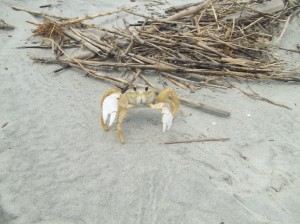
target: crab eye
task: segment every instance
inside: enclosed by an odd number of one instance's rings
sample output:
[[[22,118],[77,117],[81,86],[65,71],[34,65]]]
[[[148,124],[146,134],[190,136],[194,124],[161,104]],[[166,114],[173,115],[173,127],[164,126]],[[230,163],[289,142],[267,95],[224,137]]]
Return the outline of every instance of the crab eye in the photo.
[[[135,87],[133,87],[133,90],[136,91],[138,89]]]
[[[146,88],[145,86],[145,91],[148,91],[148,87],[149,89],[148,85]]]

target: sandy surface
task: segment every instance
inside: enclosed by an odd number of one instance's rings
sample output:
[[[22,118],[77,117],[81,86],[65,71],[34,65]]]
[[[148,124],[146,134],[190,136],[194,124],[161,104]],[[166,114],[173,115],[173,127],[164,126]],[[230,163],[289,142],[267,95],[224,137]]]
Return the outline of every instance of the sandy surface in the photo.
[[[27,40],[33,27],[25,20],[40,21],[25,12],[15,12],[9,7],[15,5],[36,9],[42,4],[51,2],[57,6],[46,10],[72,17],[109,10],[122,5],[143,4],[143,2],[132,3],[128,0],[124,1],[93,1],[87,5],[84,0],[68,1],[31,1],[2,0],[0,4],[0,15],[8,23],[17,27],[13,32],[0,30],[0,224],[81,224],[116,223],[207,223],[217,224],[284,223],[294,224],[300,223],[300,85],[276,83],[250,83],[252,88],[263,95],[290,106],[293,110],[287,110],[264,102],[251,99],[236,90],[220,90],[204,89],[192,94],[175,89],[186,97],[230,111],[232,114],[230,118],[220,118],[182,105],[183,114],[177,117],[170,132],[162,134],[160,113],[144,109],[136,109],[129,114],[124,125],[124,131],[127,142],[124,146],[117,141],[116,131],[104,132],[99,124],[99,101],[102,94],[110,85],[84,76],[80,71],[68,70],[59,74],[53,74],[57,66],[34,64],[29,57],[33,55],[49,55],[50,51],[38,50],[21,50],[15,48],[26,44],[31,45],[32,40]],[[281,46],[294,49],[299,42],[299,19],[295,17],[281,42]],[[231,141],[170,145],[163,145],[164,141],[188,138],[203,137],[229,137]],[[287,61],[289,66],[299,66],[299,54],[280,51],[277,54]],[[118,21],[116,16],[98,20],[113,25],[122,24],[121,15]],[[171,1],[175,4],[185,1]],[[7,122],[6,126],[1,128]]]

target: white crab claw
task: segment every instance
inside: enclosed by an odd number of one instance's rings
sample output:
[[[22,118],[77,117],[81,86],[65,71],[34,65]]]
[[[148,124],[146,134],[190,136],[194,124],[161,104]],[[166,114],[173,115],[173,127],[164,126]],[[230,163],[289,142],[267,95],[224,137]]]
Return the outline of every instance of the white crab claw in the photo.
[[[162,110],[162,114],[163,114],[162,118],[163,128],[163,133],[164,133],[170,129],[173,121],[173,116],[169,109],[166,107],[165,106]]]
[[[106,124],[108,123],[109,128],[113,123],[114,122],[117,115],[118,109],[118,101],[120,97],[120,94],[118,93],[113,93],[105,98],[103,102],[102,109],[102,114],[105,125]]]

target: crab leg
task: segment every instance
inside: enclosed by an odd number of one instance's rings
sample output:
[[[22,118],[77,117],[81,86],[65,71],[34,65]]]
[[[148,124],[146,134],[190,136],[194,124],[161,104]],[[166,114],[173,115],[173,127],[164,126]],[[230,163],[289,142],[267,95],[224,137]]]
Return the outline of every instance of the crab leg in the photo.
[[[121,143],[125,143],[125,140],[123,134],[122,127],[122,123],[124,119],[125,118],[128,111],[127,109],[122,109],[119,111],[117,125],[117,129],[118,137]]]

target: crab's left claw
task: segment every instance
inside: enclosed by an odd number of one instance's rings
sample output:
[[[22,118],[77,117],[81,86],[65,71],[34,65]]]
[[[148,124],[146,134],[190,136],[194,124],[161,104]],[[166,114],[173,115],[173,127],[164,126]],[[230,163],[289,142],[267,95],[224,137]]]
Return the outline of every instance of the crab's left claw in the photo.
[[[115,120],[118,112],[118,102],[120,98],[120,94],[118,93],[115,93],[111,94],[104,99],[102,106],[102,111],[103,121],[105,125],[111,126]]]
[[[117,120],[117,129],[118,135],[120,142],[124,143],[125,141],[123,136],[122,127],[122,123],[127,113],[128,109],[128,102],[126,98],[120,91],[113,88],[108,88],[110,89],[106,90],[102,97],[100,104],[102,111],[100,119],[102,127],[107,131],[108,131],[110,126]]]
[[[162,114],[163,131],[164,133],[169,130],[170,130],[173,120],[173,116],[169,109],[167,107],[163,107],[162,112],[163,116]]]

